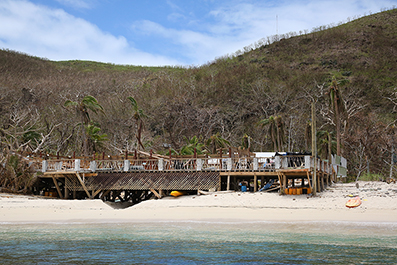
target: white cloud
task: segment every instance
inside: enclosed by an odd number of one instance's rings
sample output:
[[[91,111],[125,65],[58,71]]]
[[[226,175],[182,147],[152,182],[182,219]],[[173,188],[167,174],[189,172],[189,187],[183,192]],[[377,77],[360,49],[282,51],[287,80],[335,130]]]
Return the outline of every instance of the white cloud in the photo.
[[[70,6],[75,8],[78,9],[88,9],[92,7],[93,3],[93,1],[91,0],[55,0],[58,2],[66,6]]]
[[[51,9],[46,7],[33,4],[27,1],[6,0],[0,2],[0,25],[8,25],[0,27],[0,48],[7,48],[18,51],[53,60],[69,60],[73,59],[90,60],[123,64],[146,65],[175,65],[180,63],[172,59],[162,56],[150,54],[131,47],[126,38],[121,36],[117,37],[102,31],[96,26],[82,19],[77,18],[67,13],[60,9]]]

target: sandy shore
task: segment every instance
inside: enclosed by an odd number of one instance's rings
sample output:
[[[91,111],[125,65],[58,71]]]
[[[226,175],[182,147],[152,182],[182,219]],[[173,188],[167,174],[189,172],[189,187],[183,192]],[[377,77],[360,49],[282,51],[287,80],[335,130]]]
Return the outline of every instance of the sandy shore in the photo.
[[[107,205],[100,200],[68,200],[48,199],[35,196],[26,196],[7,194],[0,194],[0,223],[49,222],[95,222],[99,223],[104,222],[180,221],[239,222],[274,221],[285,221],[289,222],[312,221],[357,222],[381,222],[397,224],[397,183],[388,184],[383,182],[364,182],[360,181],[358,189],[355,183],[349,184],[334,184],[316,197],[308,195],[287,195],[281,196],[276,193],[263,193],[219,192],[198,196],[166,197],[160,200],[149,200],[126,209],[116,210]],[[345,206],[346,201],[350,198],[349,195],[358,195],[362,200],[362,205],[356,208],[350,209]]]

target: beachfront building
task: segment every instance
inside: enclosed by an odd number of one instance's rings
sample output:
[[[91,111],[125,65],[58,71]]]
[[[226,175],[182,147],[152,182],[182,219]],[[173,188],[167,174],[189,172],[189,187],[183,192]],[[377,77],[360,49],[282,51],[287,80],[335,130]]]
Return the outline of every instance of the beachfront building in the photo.
[[[138,151],[119,156],[85,157],[65,158],[48,156],[44,159],[36,159],[37,168],[44,173],[40,176],[42,186],[35,191],[61,198],[100,198],[105,201],[129,201],[135,203],[153,197],[160,198],[175,190],[185,193],[204,193],[209,191],[276,192],[283,194],[306,194],[320,192],[338,178],[346,175],[346,159],[334,156],[332,163],[313,157],[308,153],[240,153],[229,148],[212,155],[174,156],[166,156]],[[53,190],[48,190],[49,186],[53,186]]]

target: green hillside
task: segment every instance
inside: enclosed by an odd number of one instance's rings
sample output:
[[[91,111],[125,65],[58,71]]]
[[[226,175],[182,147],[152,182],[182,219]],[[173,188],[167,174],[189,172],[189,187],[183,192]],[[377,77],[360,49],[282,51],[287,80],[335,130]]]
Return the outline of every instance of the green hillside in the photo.
[[[341,152],[349,161],[349,174],[353,175],[367,171],[388,176],[390,171],[391,151],[396,141],[395,130],[397,95],[395,89],[397,85],[397,9],[361,18],[339,26],[321,27],[312,31],[299,34],[291,33],[265,39],[242,52],[229,57],[219,58],[208,64],[193,68],[127,66],[81,61],[54,62],[6,50],[0,50],[0,136],[2,140],[2,148],[36,150],[67,155],[84,152],[81,115],[72,108],[63,106],[67,100],[79,102],[87,95],[94,96],[105,111],[96,113],[89,111],[91,124],[101,131],[87,133],[90,143],[87,152],[103,152],[117,154],[127,149],[131,151],[139,145],[135,136],[138,129],[135,112],[141,110],[143,124],[142,143],[147,150],[152,149],[158,152],[167,152],[169,144],[178,153],[186,144],[186,140],[197,136],[201,144],[214,135],[228,140],[233,147],[241,147],[243,136],[249,136],[250,151],[274,151],[274,144],[268,125],[261,125],[259,121],[278,117],[281,141],[280,151],[311,151],[308,131],[311,100],[316,102],[319,156],[327,157],[327,133],[336,139],[335,112],[330,101],[330,90],[332,79],[336,82],[343,108],[340,110]],[[135,111],[128,97],[133,97],[139,105]],[[335,140],[332,148],[336,150]]]

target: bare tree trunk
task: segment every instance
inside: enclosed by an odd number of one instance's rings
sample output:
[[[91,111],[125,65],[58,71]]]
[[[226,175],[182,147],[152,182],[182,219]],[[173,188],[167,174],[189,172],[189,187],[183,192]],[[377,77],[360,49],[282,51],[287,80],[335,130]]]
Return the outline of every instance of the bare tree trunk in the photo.
[[[337,101],[337,97],[336,92],[334,98],[335,116],[336,129],[337,141],[337,155],[339,156],[341,155],[341,151],[340,147],[341,143],[340,123],[340,118],[338,105]]]

